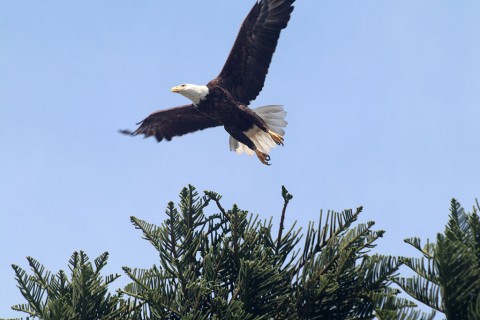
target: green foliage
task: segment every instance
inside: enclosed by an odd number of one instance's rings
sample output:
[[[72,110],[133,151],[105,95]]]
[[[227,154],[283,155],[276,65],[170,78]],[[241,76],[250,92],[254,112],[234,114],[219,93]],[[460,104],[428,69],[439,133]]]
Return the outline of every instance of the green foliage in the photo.
[[[376,316],[380,319],[428,319],[415,309],[411,301],[397,297],[399,290],[390,289],[391,278],[397,274],[400,263],[396,258],[377,255],[368,255],[369,250],[375,246],[375,241],[383,235],[384,231],[372,231],[373,221],[353,226],[361,211],[328,212],[325,219],[321,216],[317,228],[312,222],[308,227],[302,248],[300,231],[293,226],[285,232],[284,224],[287,206],[293,197],[282,187],[283,206],[277,238],[273,237],[274,229],[271,221],[262,221],[235,205],[228,211],[220,204],[221,196],[213,192],[206,192],[200,197],[194,187],[190,186],[182,190],[178,210],[172,203],[168,204],[166,212],[168,219],[158,227],[132,216],[131,221],[159,253],[159,264],[149,269],[123,269],[133,282],[121,292],[142,301],[144,319],[372,319]],[[203,211],[212,201],[216,207],[216,213],[206,216]]]
[[[74,320],[120,319],[128,314],[134,315],[133,308],[128,301],[122,300],[119,296],[108,293],[108,285],[117,279],[119,275],[115,274],[103,277],[99,274],[108,261],[108,253],[104,253],[94,260],[94,265],[90,262],[88,256],[83,252],[74,252],[69,262],[70,279],[62,269],[56,274],[46,270],[44,266],[31,257],[27,257],[32,274],[28,273],[17,265],[12,265],[19,288],[27,303],[13,306],[12,309],[27,313],[30,317],[48,320]]]
[[[220,194],[207,191],[201,197],[193,186],[189,186],[181,191],[179,204],[168,203],[166,211],[167,219],[158,226],[131,216],[131,223],[142,232],[143,236],[158,252],[159,263],[147,269],[122,268],[132,282],[114,295],[108,294],[108,285],[118,278],[118,274],[103,277],[99,274],[107,262],[108,254],[104,253],[92,263],[83,252],[75,252],[69,262],[70,278],[63,270],[54,275],[32,258],[28,258],[32,272],[31,276],[18,266],[13,266],[19,288],[28,303],[12,307],[38,319],[103,319],[136,320],[177,319],[327,319],[331,320],[340,319],[432,319],[435,314],[427,315],[417,310],[414,303],[398,296],[400,290],[391,288],[391,280],[397,276],[402,261],[394,257],[375,254],[370,256],[370,251],[385,232],[372,230],[375,222],[355,223],[363,210],[321,213],[317,224],[310,222],[304,235],[295,226],[285,227],[287,207],[293,196],[282,186],[283,205],[278,230],[271,221],[263,221],[234,204],[228,211],[222,207]],[[478,218],[469,222],[469,227],[479,229]],[[473,243],[472,237],[461,237],[464,243]],[[426,297],[434,301],[437,290]],[[208,215],[204,213],[207,207],[215,212]]]
[[[437,234],[437,244],[428,243],[422,248],[420,239],[414,238],[404,240],[422,253],[423,257],[419,258],[401,258],[404,263],[416,274],[409,278],[398,278],[394,281],[411,296],[438,311],[444,313],[447,319],[480,319],[480,222],[478,214],[479,204],[471,213],[467,213],[454,198],[451,203],[450,217],[444,233]]]

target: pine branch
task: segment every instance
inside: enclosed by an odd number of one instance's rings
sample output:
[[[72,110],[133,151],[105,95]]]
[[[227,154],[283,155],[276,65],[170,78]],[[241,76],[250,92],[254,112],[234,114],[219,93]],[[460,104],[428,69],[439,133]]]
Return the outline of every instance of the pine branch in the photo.
[[[275,253],[278,255],[282,238],[282,234],[284,227],[284,221],[286,213],[286,210],[289,202],[293,197],[287,190],[283,185],[282,187],[282,198],[284,199],[284,203],[282,211],[279,229],[277,239],[277,244]]]
[[[15,278],[18,284],[17,286],[20,290],[23,297],[27,300],[29,307],[22,310],[16,310],[21,311],[31,314],[32,316],[43,317],[42,311],[44,307],[42,300],[43,294],[42,289],[34,282],[30,278],[27,274],[25,270],[16,265],[11,265],[15,273]],[[19,307],[25,306],[24,304]]]
[[[296,275],[302,269],[306,262],[310,260],[327,246],[330,239],[334,239],[347,230],[350,225],[358,218],[363,209],[362,207],[359,207],[353,215],[351,210],[346,210],[340,214],[327,212],[327,217],[325,221],[328,221],[322,226],[322,210],[320,214],[319,225],[320,232],[315,231],[313,224],[309,226],[306,237],[303,257],[294,269],[293,274]],[[316,236],[316,241],[312,239]]]
[[[160,249],[160,245],[158,239],[158,228],[154,225],[146,222],[135,217],[131,216],[130,219],[135,228],[141,230],[143,234],[143,238],[147,240],[158,250]]]
[[[226,212],[220,203],[221,196],[218,194],[214,192],[208,191],[203,192],[207,195],[207,197],[215,202],[222,215],[226,217],[228,216]]]
[[[440,287],[419,276],[415,276],[410,278],[393,278],[393,281],[398,285],[408,294],[412,297],[430,307],[440,312],[444,313],[444,310],[441,304],[440,295]]]
[[[27,262],[28,260],[31,270],[33,271],[34,275],[31,279],[31,280],[36,282],[40,287],[46,290],[48,290],[48,284],[50,281],[51,272],[47,271],[45,273],[45,267],[38,262],[38,261],[31,257],[27,257]]]

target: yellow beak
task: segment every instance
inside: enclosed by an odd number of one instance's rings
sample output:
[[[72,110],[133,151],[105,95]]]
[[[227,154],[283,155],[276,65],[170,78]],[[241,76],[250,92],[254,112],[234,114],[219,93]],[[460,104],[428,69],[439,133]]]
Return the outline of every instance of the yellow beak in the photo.
[[[178,93],[183,89],[179,86],[176,86],[172,88],[171,91],[171,92]]]

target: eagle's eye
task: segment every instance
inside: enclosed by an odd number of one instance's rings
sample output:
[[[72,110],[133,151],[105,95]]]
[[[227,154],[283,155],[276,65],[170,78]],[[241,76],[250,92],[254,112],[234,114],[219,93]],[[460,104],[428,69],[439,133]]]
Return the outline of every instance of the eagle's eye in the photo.
[[[184,84],[179,85],[182,87],[183,87],[187,86]]]

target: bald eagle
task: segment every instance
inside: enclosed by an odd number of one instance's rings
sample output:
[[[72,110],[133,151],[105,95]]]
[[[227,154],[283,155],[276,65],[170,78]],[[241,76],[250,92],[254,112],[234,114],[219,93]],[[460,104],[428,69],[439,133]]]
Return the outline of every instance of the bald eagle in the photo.
[[[255,99],[263,88],[265,79],[282,29],[286,28],[292,12],[294,0],[257,0],[241,25],[238,35],[225,64],[219,75],[205,85],[183,84],[173,87],[171,91],[182,95],[191,100],[191,104],[176,107],[155,112],[139,123],[139,127],[135,131],[123,130],[119,132],[130,135],[137,135],[142,134],[146,137],[154,136],[159,142],[165,139],[169,141],[174,137],[212,127],[223,126],[230,136],[230,149],[239,153],[255,154],[263,164],[268,165],[270,160],[269,151],[276,145],[283,145],[286,123],[285,119],[286,113],[281,105],[272,105],[260,107],[252,110],[248,107],[251,101]]]

